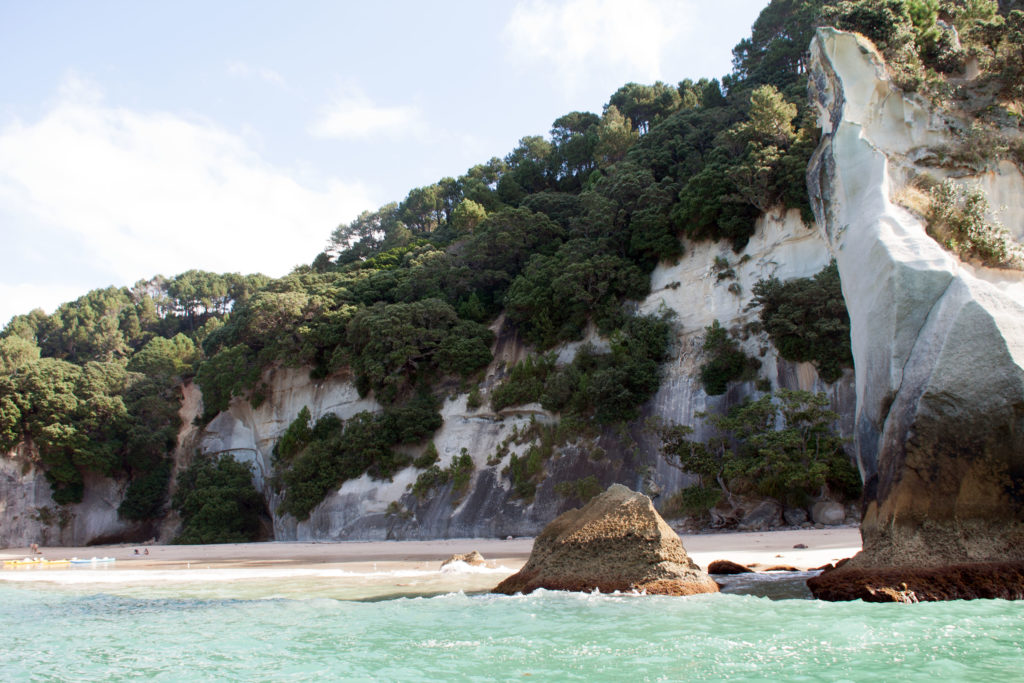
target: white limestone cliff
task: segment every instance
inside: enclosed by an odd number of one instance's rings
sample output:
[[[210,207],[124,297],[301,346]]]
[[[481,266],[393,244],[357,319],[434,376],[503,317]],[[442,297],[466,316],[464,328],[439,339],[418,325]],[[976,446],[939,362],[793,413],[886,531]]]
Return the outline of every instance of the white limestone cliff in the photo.
[[[86,475],[84,499],[78,504],[59,506],[53,499],[50,486],[29,445],[23,443],[12,453],[0,456],[0,547],[26,547],[33,543],[44,546],[81,546],[104,541],[128,539],[146,540],[155,534],[150,526],[121,520],[117,514],[117,509],[123,499],[126,483],[94,475]]]
[[[303,407],[308,406],[314,420],[329,412],[345,419],[361,411],[381,409],[372,399],[361,399],[346,374],[314,381],[303,368],[276,368],[265,373],[267,399],[256,409],[238,398],[206,427],[198,441],[202,452],[227,453],[254,466],[257,483],[269,501],[277,540],[317,540],[532,535],[573,502],[554,492],[554,485],[595,472],[640,488],[645,482],[669,493],[690,482],[684,474],[661,459],[651,438],[638,427],[625,443],[612,438],[610,447],[620,449],[599,463],[591,461],[585,448],[570,449],[546,465],[549,475],[530,504],[513,497],[509,479],[501,473],[509,457],[494,465],[487,462],[515,429],[524,429],[532,419],[547,423],[558,418],[534,403],[493,413],[486,408],[467,410],[467,394],[451,395],[440,408],[444,423],[433,438],[443,468],[466,448],[476,468],[470,488],[461,498],[444,488],[428,500],[418,501],[407,491],[420,472],[411,467],[396,473],[392,481],[373,480],[367,475],[340,485],[302,522],[274,512],[278,499],[266,482],[272,466],[272,446]],[[641,313],[674,310],[679,331],[674,356],[665,366],[662,386],[645,410],[645,415],[702,428],[696,412],[727,408],[755,392],[754,382],[736,383],[724,397],[707,397],[698,378],[705,327],[717,319],[727,327],[741,328],[756,319],[756,311],[747,310],[754,283],[771,275],[784,279],[814,275],[832,259],[819,230],[802,222],[797,211],[762,216],[745,251],[736,255],[723,243],[686,243],[687,253],[677,265],[661,264],[652,275],[652,292],[639,306]],[[827,392],[843,415],[847,431],[852,428],[853,400],[852,372],[830,386],[821,381],[812,365],[780,360],[763,333],[749,336],[741,343],[746,351],[762,360],[761,374],[774,386]],[[506,331],[500,318],[496,323],[495,360],[487,370],[484,387],[492,386],[530,350]],[[566,344],[558,353],[560,363],[570,361],[580,343]],[[721,279],[715,257],[728,261],[734,275]],[[510,446],[510,453],[522,454],[528,445]],[[606,344],[591,332],[588,341]]]
[[[863,37],[821,28],[812,44],[812,102],[818,107],[823,139],[807,172],[814,211],[838,264],[851,321],[856,377],[856,450],[865,483],[864,551],[854,562],[864,566],[939,564],[966,561],[1024,559],[1024,278],[1023,273],[962,263],[928,236],[920,219],[891,201],[894,194],[924,163],[930,149],[956,143],[951,129],[958,121],[933,109],[922,97],[903,93],[889,81],[882,60]],[[930,167],[923,169],[937,176],[956,176],[956,182],[985,189],[1000,220],[1019,239],[1024,233],[1024,178],[1016,166],[1003,162],[976,176]]]

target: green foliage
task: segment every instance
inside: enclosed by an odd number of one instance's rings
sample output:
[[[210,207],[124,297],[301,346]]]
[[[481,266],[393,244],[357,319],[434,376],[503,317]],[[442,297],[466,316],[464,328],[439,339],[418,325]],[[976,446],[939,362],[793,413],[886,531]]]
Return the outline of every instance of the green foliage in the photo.
[[[282,457],[276,462],[278,482],[284,485],[285,495],[278,511],[292,515],[301,521],[307,519],[312,510],[322,501],[329,491],[346,481],[367,474],[375,478],[388,479],[400,469],[413,463],[422,468],[431,455],[436,458],[436,448],[428,447],[423,456],[415,461],[394,449],[398,445],[419,443],[432,434],[442,423],[436,399],[428,395],[419,395],[400,405],[392,405],[379,414],[362,412],[344,422],[331,413],[316,422],[303,447],[286,459]],[[303,439],[307,438],[299,420],[295,432],[301,432]]]
[[[719,80],[626,85],[614,92],[600,114],[573,111],[553,121],[549,138],[525,135],[510,153],[410,191],[403,200],[363,214],[332,232],[328,249],[282,279],[190,271],[169,279],[158,276],[130,287],[95,290],[49,315],[37,310],[13,319],[0,336],[0,443],[13,444],[28,437],[43,448],[46,467],[61,501],[79,499],[85,471],[130,477],[133,501],[125,514],[151,514],[161,503],[149,475],[163,466],[177,426],[178,382],[194,373],[203,393],[206,421],[240,397],[258,404],[267,393],[261,378],[270,367],[307,367],[318,380],[350,367],[360,388],[388,407],[383,415],[306,420],[280,442],[278,482],[286,486],[284,507],[301,518],[341,481],[367,473],[386,478],[409,459],[396,453],[395,445],[421,442],[440,422],[433,400],[421,398],[455,376],[471,383],[491,360],[492,333],[486,328],[503,310],[525,339],[542,349],[579,337],[591,323],[613,343],[609,354],[583,349],[571,364],[517,370],[490,394],[495,409],[537,400],[566,419],[605,425],[633,417],[659,386],[659,369],[669,338],[667,322],[628,316],[625,304],[646,295],[650,271],[661,261],[678,259],[683,252],[679,237],[725,240],[742,249],[761,211],[779,206],[809,212],[803,172],[817,140],[806,98],[806,50],[821,0],[772,0],[734,53],[735,72]],[[1021,17],[980,0],[940,1],[938,15],[953,20],[968,52],[1004,83],[1003,93],[1019,90]],[[926,65],[951,69],[963,55],[949,49],[947,30],[937,33],[933,0],[862,0],[834,15],[852,23],[874,20],[870,7],[891,5],[896,15],[894,48],[919,52]],[[525,492],[538,479],[537,463],[519,459],[517,480]]]
[[[422,455],[413,460],[413,466],[419,469],[426,469],[439,462],[440,457],[436,447],[433,441],[430,441],[424,451]]]
[[[180,332],[191,333],[206,322],[225,316],[235,304],[245,301],[254,289],[266,283],[267,278],[260,275],[217,274],[200,271],[189,271],[169,280],[160,276],[138,282],[132,289],[111,287],[91,291],[73,302],[64,303],[50,316],[39,310],[14,317],[0,335],[4,337],[19,337],[33,341],[39,346],[42,356],[57,358],[80,364],[93,360],[103,362],[127,358],[155,337],[171,338]]]
[[[708,510],[718,504],[722,496],[722,490],[713,486],[694,485],[681,489],[671,496],[664,506],[663,515],[669,518],[679,516],[689,516],[706,517]]]
[[[127,372],[121,364],[88,362],[83,367],[51,357],[23,362],[12,375],[0,375],[0,448],[8,452],[24,439],[30,439],[38,451],[56,502],[62,504],[80,502],[83,493],[84,473],[89,472],[110,477],[124,475],[135,477],[149,473],[159,466],[173,448],[179,423],[177,411],[178,392],[164,380]],[[151,500],[154,479],[145,486]]]
[[[770,394],[733,408],[727,415],[702,415],[717,434],[705,443],[690,441],[691,429],[682,425],[661,429],[662,449],[667,459],[685,471],[700,475],[704,489],[710,489],[715,482],[727,496],[734,492],[754,492],[795,504],[803,504],[824,487],[848,499],[860,494],[860,478],[833,427],[839,416],[828,409],[829,401],[825,394],[780,389],[774,397]]]
[[[0,337],[0,375],[10,375],[21,368],[38,360],[40,356],[40,350],[34,341],[18,336]]]
[[[550,159],[558,187],[561,191],[574,191],[579,189],[587,177],[596,168],[596,152],[599,141],[598,131],[601,120],[597,115],[589,112],[572,112],[555,120],[551,129],[551,135],[553,147]]]
[[[451,473],[449,469],[443,469],[435,464],[427,468],[419,474],[411,489],[414,496],[418,499],[423,500],[435,489],[448,483],[451,478]]]
[[[433,464],[420,473],[412,487],[412,493],[421,501],[437,488],[451,482],[453,493],[457,494],[452,501],[457,502],[466,491],[471,480],[475,467],[472,457],[464,447],[458,456],[454,456],[448,468],[441,469],[438,465]]]
[[[118,516],[124,519],[135,520],[149,520],[159,518],[165,511],[165,507],[171,475],[171,462],[165,459],[151,469],[133,479],[126,490],[125,498],[118,507]]]
[[[725,394],[729,382],[753,379],[761,362],[746,355],[740,348],[738,343],[730,337],[728,331],[716,320],[705,329],[706,333],[703,348],[708,360],[701,366],[700,377],[706,393],[711,396]]]
[[[988,202],[982,189],[966,190],[948,180],[932,188],[930,209],[927,218],[927,231],[941,244],[964,260],[975,259],[990,267],[1007,267],[1021,269],[1024,265],[1024,253],[1011,234],[1000,223],[988,221]]]
[[[180,332],[171,339],[155,336],[132,356],[127,365],[129,370],[149,375],[169,378],[191,375],[199,359],[199,351],[192,339]]]
[[[566,498],[573,498],[581,505],[586,503],[604,490],[600,482],[595,475],[590,475],[576,480],[560,482],[555,485],[555,492]]]
[[[826,3],[822,0],[772,0],[760,14],[752,27],[751,37],[743,39],[733,50],[733,60],[735,75],[753,84],[770,84],[782,89],[799,83],[799,75],[806,71],[808,61],[807,48],[810,43],[822,6]]]
[[[464,493],[468,487],[470,481],[475,467],[473,460],[466,448],[462,448],[459,456],[454,457],[450,466],[451,474],[451,478],[453,485],[453,491],[460,493]]]
[[[0,379],[0,435],[5,439],[0,445],[6,452],[25,436],[29,436],[37,447],[56,501],[61,504],[81,501],[83,490],[83,472],[90,471],[110,477],[121,471],[124,436],[131,424],[123,395],[132,379],[120,364],[91,362],[83,367],[52,358],[45,358],[21,367],[15,375]]]
[[[1024,13],[1008,7],[1001,12],[996,0],[847,0],[824,8],[821,20],[843,29],[857,31],[871,39],[883,54],[896,83],[906,90],[925,90],[933,99],[948,100],[948,93],[960,92],[958,99],[977,99],[983,108],[990,102],[993,90],[1004,98],[1019,99],[1024,95],[1021,77],[1024,73]],[[944,82],[940,74],[956,75],[964,70],[968,57],[976,58],[983,74],[973,83],[965,83],[955,88]]]
[[[624,116],[615,105],[609,105],[606,109],[597,130],[598,141],[595,151],[595,157],[602,168],[622,160],[639,137],[639,133],[635,131],[629,119]]]
[[[652,126],[680,108],[683,102],[677,89],[659,81],[652,85],[629,83],[619,88],[609,99],[609,108],[616,107],[623,116],[629,119],[633,126],[641,135],[647,133]]]
[[[659,366],[667,354],[671,324],[667,319],[654,316],[629,317],[613,335],[610,353],[598,354],[589,344],[581,347],[570,364],[556,369],[554,356],[529,357],[513,368],[507,380],[493,390],[491,396],[491,408],[498,411],[508,406],[540,401],[544,409],[593,420],[604,425],[636,417],[640,405],[654,394],[660,382]]]
[[[311,443],[313,439],[313,427],[311,415],[308,406],[303,406],[296,418],[292,421],[273,447],[273,454],[277,460],[289,461]]]
[[[243,345],[237,345],[219,351],[200,366],[196,379],[203,393],[204,419],[210,420],[218,413],[227,409],[232,397],[243,395],[255,385],[261,374],[261,369],[250,347]]]
[[[527,501],[533,501],[538,483],[543,478],[544,468],[543,470],[544,452],[539,448],[531,447],[523,456],[511,455],[509,464],[503,471],[510,479],[512,486],[512,490],[517,497]]]
[[[466,406],[468,410],[478,410],[483,404],[482,396],[480,390],[479,385],[474,385],[467,396]]]
[[[508,378],[491,392],[490,403],[492,410],[499,411],[509,406],[526,404],[539,401],[544,391],[545,383],[555,366],[555,359],[553,355],[537,356],[531,355],[516,365],[510,370]]]
[[[574,239],[566,243],[552,256],[536,255],[529,262],[524,272],[511,285],[505,299],[508,318],[517,326],[526,340],[541,348],[547,348],[559,342],[580,339],[588,319],[593,318],[601,330],[607,333],[616,327],[622,315],[620,306],[625,299],[640,299],[649,291],[649,278],[627,259],[610,254],[601,240]]]
[[[714,126],[712,143],[697,138],[706,148],[702,161],[680,191],[678,204],[673,210],[673,219],[683,226],[687,234],[696,239],[729,239],[737,252],[743,248],[753,231],[754,222],[761,213],[780,205],[801,210],[805,220],[809,220],[810,212],[802,175],[816,143],[815,125],[809,117],[802,119],[799,131],[792,125],[800,110],[772,85],[763,85],[750,92],[746,117],[724,129],[722,116],[711,117],[688,114],[680,121]]]
[[[811,278],[799,278],[783,282],[773,277],[754,284],[751,307],[760,306],[760,318],[762,325],[783,358],[798,362],[813,362],[824,382],[833,382],[842,376],[843,369],[854,365],[850,343],[850,321],[843,296],[837,265],[833,262]]]
[[[177,489],[172,499],[172,504],[182,517],[182,530],[173,542],[179,544],[200,544],[249,542],[259,540],[261,533],[261,519],[267,515],[262,498],[253,486],[251,465],[239,463],[229,456],[200,456],[177,477]]]
[[[476,226],[486,218],[487,214],[486,209],[478,203],[470,199],[463,199],[453,211],[451,223],[454,231],[458,234],[467,234],[472,232]]]

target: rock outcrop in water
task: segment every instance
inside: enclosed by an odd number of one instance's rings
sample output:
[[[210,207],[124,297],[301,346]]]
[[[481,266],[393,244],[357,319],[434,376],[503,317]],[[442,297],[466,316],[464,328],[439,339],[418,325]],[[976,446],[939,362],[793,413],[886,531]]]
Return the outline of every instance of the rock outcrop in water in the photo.
[[[486,566],[486,560],[478,551],[474,550],[470,552],[461,554],[454,554],[442,562],[441,566],[442,570],[446,566],[458,562],[471,566]]]
[[[939,567],[907,568],[841,568],[826,571],[806,582],[817,599],[836,601],[861,600],[867,602],[915,602],[974,599],[1024,600],[1024,563],[1016,562],[1005,563],[993,562],[947,565]]]
[[[650,594],[686,595],[719,591],[717,584],[688,557],[677,534],[665,523],[646,496],[616,484],[581,508],[565,512],[550,523],[536,539],[528,562],[520,571],[499,584],[493,591],[507,594],[528,593],[539,588],[575,591],[643,591]]]
[[[921,220],[892,202],[891,195],[917,171],[914,164],[931,150],[952,141],[950,126],[957,122],[932,110],[923,98],[905,94],[888,81],[883,63],[871,46],[856,35],[821,28],[812,46],[812,100],[818,108],[824,136],[807,174],[816,216],[837,261],[850,314],[857,389],[856,450],[865,488],[862,552],[841,569],[820,578],[818,595],[830,599],[863,597],[868,573],[877,569],[873,587],[899,588],[904,582],[925,593],[916,581],[921,567],[935,567],[933,581],[945,566],[957,581],[970,582],[987,573],[954,567],[965,563],[1024,560],[1024,274],[963,263],[927,235]],[[999,218],[1019,241],[1024,231],[1024,179],[1016,166],[1003,162],[974,179],[1003,210]],[[852,580],[847,594],[837,588],[845,575]],[[946,595],[968,596],[970,587],[962,586]],[[932,166],[932,174],[956,175]]]

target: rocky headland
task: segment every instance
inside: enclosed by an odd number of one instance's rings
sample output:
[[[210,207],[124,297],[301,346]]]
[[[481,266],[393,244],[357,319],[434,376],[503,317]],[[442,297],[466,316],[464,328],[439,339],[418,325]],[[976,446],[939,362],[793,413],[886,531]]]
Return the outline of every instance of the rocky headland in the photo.
[[[995,161],[982,169],[936,167],[926,161],[929,150],[953,144],[956,129],[969,124],[933,109],[923,97],[902,92],[889,80],[884,63],[869,42],[854,34],[821,28],[812,45],[812,100],[819,110],[823,136],[807,175],[817,220],[837,261],[850,314],[857,389],[855,447],[864,485],[863,551],[846,564],[810,583],[817,596],[826,599],[867,599],[868,589],[912,590],[921,598],[1020,596],[1024,540],[1024,273],[961,261],[928,235],[922,217],[897,204],[893,198],[921,172],[944,175],[959,184],[983,184],[989,196],[1005,198],[1000,218],[1018,241],[1024,232],[1024,178],[1015,164]],[[1006,583],[998,592],[991,586]]]

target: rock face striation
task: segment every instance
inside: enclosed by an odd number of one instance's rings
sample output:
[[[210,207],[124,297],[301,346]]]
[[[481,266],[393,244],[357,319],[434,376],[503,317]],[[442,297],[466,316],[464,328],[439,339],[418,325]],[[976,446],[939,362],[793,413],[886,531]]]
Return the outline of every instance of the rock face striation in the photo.
[[[829,574],[833,600],[837,578],[854,570],[939,567],[968,563],[1024,561],[1024,274],[963,263],[928,236],[922,221],[891,199],[923,164],[931,149],[956,143],[950,129],[958,124],[948,115],[933,111],[922,97],[905,94],[889,82],[882,60],[863,37],[821,28],[812,44],[811,99],[818,109],[823,139],[808,169],[809,189],[817,220],[838,263],[851,321],[857,397],[855,439],[858,462],[865,485],[862,552],[841,569]],[[1024,213],[1014,192],[1024,181],[1016,166],[1003,162],[971,178],[968,170],[927,167],[929,174],[983,187],[990,197],[1006,197],[1009,203],[998,217],[1019,241],[1024,231]]]
[[[581,508],[567,511],[551,522],[536,539],[528,562],[519,572],[501,582],[493,592],[508,594],[531,592],[539,588],[575,591],[643,591],[649,594],[686,595],[719,591],[717,584],[688,557],[677,534],[665,523],[646,496],[616,483]]]

